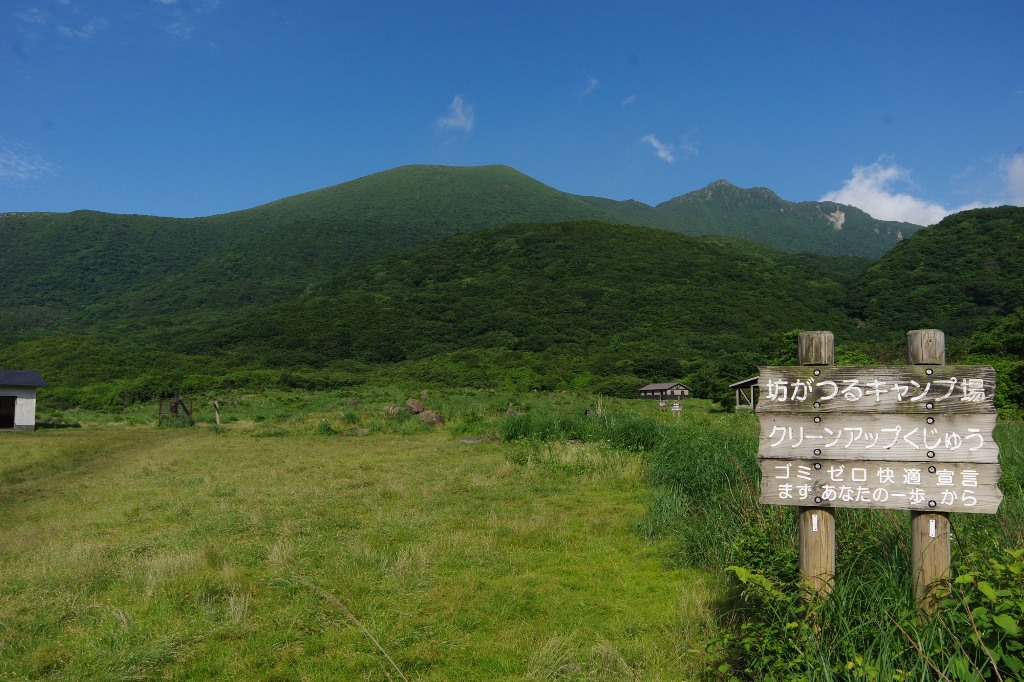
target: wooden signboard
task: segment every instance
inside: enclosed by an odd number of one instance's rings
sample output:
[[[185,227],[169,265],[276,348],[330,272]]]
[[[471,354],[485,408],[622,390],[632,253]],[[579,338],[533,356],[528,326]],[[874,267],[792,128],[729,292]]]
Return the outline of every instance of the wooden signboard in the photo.
[[[951,463],[939,464],[924,464],[870,460],[815,461],[806,460],[765,459],[760,462],[762,480],[760,502],[766,504],[830,507],[847,507],[881,509],[901,509],[940,512],[996,513],[1003,495],[997,485],[1001,472],[998,464]]]
[[[760,367],[760,434],[761,503],[771,504],[828,507],[882,508],[942,512],[995,513],[1003,496],[999,489],[998,447],[992,437],[996,421],[994,404],[995,372],[989,366],[843,366]]]
[[[963,462],[994,463],[998,461],[998,447],[992,437],[996,422],[996,414],[923,416],[919,415],[841,414],[833,412],[820,415],[796,414],[762,414],[760,422],[761,430],[758,455],[763,458],[820,459],[878,459],[902,461]]]
[[[907,366],[834,367],[834,336],[828,331],[800,332],[797,349],[800,366],[761,367],[759,378],[760,400],[757,406],[761,428],[759,451],[762,503],[799,506],[800,570],[809,598],[830,593],[835,576],[835,507],[911,510],[912,577],[917,601],[927,613],[935,609],[933,587],[950,573],[949,512],[995,513],[1000,503],[998,449],[992,436],[995,425],[995,371],[989,366],[945,366],[945,342],[942,330],[920,329],[907,332]]]
[[[993,401],[996,371],[990,366],[871,366],[833,367],[833,366],[760,367],[759,384],[761,399],[757,408],[759,412],[807,412],[816,413],[839,412],[862,412],[908,414],[961,413],[974,414],[995,412]]]

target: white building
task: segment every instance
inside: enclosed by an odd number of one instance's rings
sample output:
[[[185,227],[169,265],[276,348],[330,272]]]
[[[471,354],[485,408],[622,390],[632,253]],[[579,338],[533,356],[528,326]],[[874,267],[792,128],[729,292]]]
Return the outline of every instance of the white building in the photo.
[[[37,372],[25,370],[0,370],[0,430],[35,430],[36,393],[38,388],[47,385]]]

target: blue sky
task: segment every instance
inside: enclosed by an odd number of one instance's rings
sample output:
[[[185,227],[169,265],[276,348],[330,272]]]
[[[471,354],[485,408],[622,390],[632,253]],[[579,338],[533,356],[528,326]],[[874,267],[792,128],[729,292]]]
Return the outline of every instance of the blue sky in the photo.
[[[724,178],[742,187],[765,186],[791,201],[830,199],[859,206],[877,217],[931,224],[953,210],[980,205],[1024,204],[1024,7],[1017,0],[752,3],[489,1],[455,2],[195,0],[1,0],[0,5],[0,212],[94,210],[170,216],[208,215],[241,209],[407,164],[508,165],[562,191],[656,204]]]

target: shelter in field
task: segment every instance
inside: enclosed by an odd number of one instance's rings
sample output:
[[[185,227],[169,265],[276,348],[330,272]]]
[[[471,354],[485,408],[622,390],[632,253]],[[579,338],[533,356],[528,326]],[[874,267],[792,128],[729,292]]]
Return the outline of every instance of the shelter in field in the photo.
[[[729,385],[730,389],[734,389],[736,393],[736,410],[748,409],[752,410],[755,409],[758,388],[757,385],[760,377],[756,376]]]
[[[690,388],[680,383],[672,382],[674,383],[655,383],[647,385],[639,389],[639,398],[644,399],[667,400],[675,400],[690,397],[692,391]]]
[[[0,430],[35,430],[36,391],[38,387],[46,386],[45,382],[37,372],[25,370],[0,370]]]

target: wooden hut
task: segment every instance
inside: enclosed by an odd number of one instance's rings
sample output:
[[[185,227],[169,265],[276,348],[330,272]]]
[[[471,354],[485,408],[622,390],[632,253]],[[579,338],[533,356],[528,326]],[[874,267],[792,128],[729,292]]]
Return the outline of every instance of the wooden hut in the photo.
[[[37,372],[25,370],[0,370],[0,430],[35,430],[36,393],[38,388],[47,385]]]
[[[692,392],[690,388],[678,382],[673,382],[669,383],[656,383],[650,384],[638,389],[640,399],[671,400],[678,400],[684,398],[690,397]]]
[[[751,410],[755,409],[757,396],[756,395],[759,376],[748,378],[748,379],[730,384],[730,388],[735,390],[736,394],[736,410],[750,409]]]

